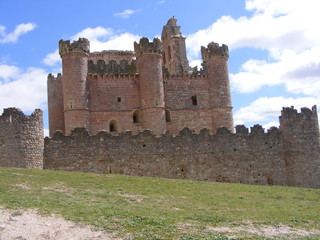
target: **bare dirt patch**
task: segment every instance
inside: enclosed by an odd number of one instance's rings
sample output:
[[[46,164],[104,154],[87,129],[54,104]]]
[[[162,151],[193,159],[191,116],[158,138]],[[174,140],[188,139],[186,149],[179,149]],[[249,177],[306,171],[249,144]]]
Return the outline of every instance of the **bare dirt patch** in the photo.
[[[30,187],[25,184],[14,184],[16,185],[11,185],[17,187],[18,187],[24,190],[30,190]]]
[[[287,237],[292,237],[289,239],[296,239],[293,237],[303,237],[320,236],[320,230],[310,230],[293,228],[289,226],[285,225],[275,226],[259,225],[255,225],[252,223],[246,222],[246,224],[235,227],[224,226],[218,227],[208,227],[208,230],[218,233],[223,233],[230,237],[233,237],[239,235],[251,236],[253,235],[257,236],[270,237],[280,237],[278,236]]]
[[[3,240],[11,239],[28,240],[68,240],[72,239],[85,240],[121,240],[112,234],[99,231],[94,231],[91,227],[77,224],[73,222],[64,220],[63,218],[56,216],[40,216],[35,210],[21,211],[10,211],[0,207],[0,239]]]
[[[125,193],[116,193],[113,195],[121,197],[125,199],[129,200],[129,202],[133,201],[137,202],[141,202],[145,199],[142,196],[132,195]]]

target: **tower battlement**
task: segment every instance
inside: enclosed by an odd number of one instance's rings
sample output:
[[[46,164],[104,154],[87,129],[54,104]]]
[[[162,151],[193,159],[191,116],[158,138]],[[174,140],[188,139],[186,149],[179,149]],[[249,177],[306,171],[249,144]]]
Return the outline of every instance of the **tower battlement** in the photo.
[[[40,109],[36,109],[31,115],[25,115],[19,108],[6,108],[0,116],[0,166],[9,167],[34,168],[43,168],[43,152],[44,146],[43,137],[43,113]]]
[[[317,108],[318,107],[314,106],[310,109],[306,107],[301,108],[301,112],[299,114],[298,111],[292,106],[290,107],[284,107],[281,112],[281,116],[279,118],[281,131],[286,133],[287,134],[291,135],[302,134],[307,134],[307,135],[312,133],[319,136],[319,124],[318,119]]]
[[[51,73],[49,73],[47,77],[47,80],[51,82],[57,81],[56,80],[61,78],[62,76],[61,72],[60,74],[59,72],[56,77]]]
[[[301,113],[298,113],[297,109],[296,109],[292,106],[290,107],[283,107],[282,111],[281,112],[281,118],[294,119],[303,119],[317,117],[317,108],[316,106],[312,106],[312,108],[310,109],[306,107],[301,108]]]
[[[119,64],[114,60],[109,60],[109,61],[108,65],[104,60],[100,59],[101,60],[98,60],[96,64],[91,60],[88,61],[88,73],[108,74],[113,74],[117,75],[122,74],[133,74],[137,73],[137,69],[136,62],[134,59],[130,64],[127,60],[121,60]]]
[[[68,39],[67,41],[61,40],[59,42],[59,53],[61,57],[65,54],[71,52],[85,53],[88,54],[90,53],[90,42],[88,39],[84,38],[80,38],[76,41],[74,41],[71,43]]]
[[[211,57],[216,56],[224,57],[229,58],[229,53],[228,46],[224,44],[221,46],[217,43],[212,42],[208,44],[207,47],[203,47],[202,45],[201,49],[202,59],[205,60]]]
[[[12,107],[13,108],[5,108],[2,115],[0,115],[0,121],[4,121],[12,124],[15,122],[36,121],[37,121],[41,118],[42,120],[42,110],[38,109],[37,109],[29,116],[25,115],[20,109]]]
[[[136,55],[138,56],[151,53],[161,54],[162,50],[162,44],[160,39],[156,38],[153,39],[153,42],[150,42],[148,38],[141,38],[139,42],[140,43],[134,42],[134,50]]]

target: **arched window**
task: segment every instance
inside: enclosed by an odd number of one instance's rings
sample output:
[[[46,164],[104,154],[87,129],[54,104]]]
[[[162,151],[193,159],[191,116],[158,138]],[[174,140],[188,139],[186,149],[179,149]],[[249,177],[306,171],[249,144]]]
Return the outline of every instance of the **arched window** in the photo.
[[[140,110],[135,110],[133,113],[132,117],[133,121],[133,123],[141,123],[141,114]]]
[[[109,127],[109,132],[112,133],[117,133],[119,129],[118,123],[114,120],[112,120],[111,122],[110,120]]]
[[[172,47],[168,46],[168,57],[170,61],[171,59],[171,48]]]
[[[166,122],[171,122],[171,115],[170,110],[165,110],[165,116]]]

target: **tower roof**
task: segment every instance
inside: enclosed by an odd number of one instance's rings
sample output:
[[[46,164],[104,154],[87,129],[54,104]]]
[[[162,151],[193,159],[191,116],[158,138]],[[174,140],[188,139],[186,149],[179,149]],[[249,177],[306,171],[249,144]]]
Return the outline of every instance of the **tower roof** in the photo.
[[[175,18],[173,17],[175,16],[172,17],[168,20],[167,25],[174,26],[176,26],[177,19]]]

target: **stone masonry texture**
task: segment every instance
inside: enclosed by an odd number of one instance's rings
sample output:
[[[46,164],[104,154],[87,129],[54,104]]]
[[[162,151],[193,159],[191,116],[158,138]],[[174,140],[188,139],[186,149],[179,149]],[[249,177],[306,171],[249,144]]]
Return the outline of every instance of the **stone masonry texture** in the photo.
[[[199,180],[225,182],[267,185],[286,185],[300,187],[320,188],[320,138],[317,111],[315,105],[312,109],[302,108],[300,113],[294,108],[283,108],[280,118],[280,128],[272,127],[266,133],[261,125],[254,125],[250,130],[242,125],[235,126],[236,132],[232,133],[225,127],[219,128],[213,136],[208,129],[202,129],[198,134],[185,127],[179,134],[175,135],[168,133],[159,136],[148,130],[142,131],[135,135],[128,131],[114,135],[104,131],[91,136],[86,128],[74,128],[69,136],[65,136],[61,131],[56,131],[53,137],[43,139],[43,131],[42,110],[37,110],[29,116],[25,116],[19,109],[11,108],[5,109],[0,118],[0,166],[10,167],[33,168],[88,172],[107,174],[109,173]]]
[[[253,126],[250,131],[242,125],[236,127],[236,133],[232,133],[225,127],[219,128],[215,134],[211,135],[209,129],[204,129],[195,135],[190,129],[184,128],[177,136],[168,133],[158,137],[153,133],[147,130],[140,132],[137,136],[128,131],[114,136],[106,132],[100,132],[92,137],[85,128],[78,128],[73,130],[70,136],[66,136],[58,130],[52,138],[45,138],[44,168],[51,169],[100,173],[111,173],[144,176],[153,176],[169,178],[175,178],[266,185],[283,185],[318,188],[320,187],[319,130],[316,107],[311,109],[303,108],[301,114],[292,108],[284,108],[280,119],[280,129],[272,126],[266,134],[260,125]]]
[[[8,167],[31,168],[43,168],[43,156],[44,142],[42,111],[38,109],[34,111],[34,113],[29,116],[24,115],[19,109],[13,108],[6,108],[0,118],[0,166]]]

